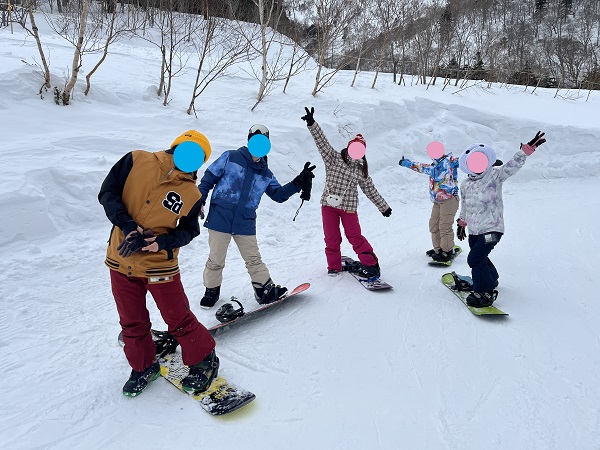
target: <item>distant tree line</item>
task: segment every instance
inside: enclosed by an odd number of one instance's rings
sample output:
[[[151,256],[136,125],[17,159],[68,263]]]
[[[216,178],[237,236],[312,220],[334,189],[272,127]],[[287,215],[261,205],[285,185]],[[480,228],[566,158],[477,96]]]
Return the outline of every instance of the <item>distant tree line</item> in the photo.
[[[600,89],[600,0],[536,0],[524,2],[515,0],[351,0],[16,0],[0,0],[0,26],[19,24],[36,40],[40,56],[36,63],[45,78],[40,94],[52,89],[57,103],[68,104],[81,67],[90,55],[101,55],[93,67],[86,67],[86,96],[91,88],[91,77],[110,54],[110,45],[125,36],[136,36],[147,41],[157,48],[161,57],[156,93],[168,106],[172,85],[186,68],[194,67],[197,75],[187,113],[195,113],[195,101],[213,81],[230,73],[241,63],[249,63],[257,84],[256,107],[282,80],[284,92],[293,77],[305,69],[309,56],[317,63],[312,94],[316,95],[330,84],[340,70],[354,70],[353,86],[359,73],[366,70],[373,73],[372,88],[383,72],[396,84],[417,83],[462,86],[469,80],[561,89]],[[74,47],[73,63],[62,87],[51,82],[51,72],[35,22],[34,12],[42,12],[53,29]]]

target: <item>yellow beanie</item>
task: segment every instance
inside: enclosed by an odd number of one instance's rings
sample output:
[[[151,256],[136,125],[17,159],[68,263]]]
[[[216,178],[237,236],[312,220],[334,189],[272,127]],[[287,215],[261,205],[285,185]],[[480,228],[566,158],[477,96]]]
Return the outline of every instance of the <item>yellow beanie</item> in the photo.
[[[183,142],[189,141],[194,142],[200,146],[203,150],[205,155],[204,163],[208,160],[212,152],[210,143],[206,137],[201,133],[195,130],[189,130],[179,136],[175,140],[171,145],[171,149]]]

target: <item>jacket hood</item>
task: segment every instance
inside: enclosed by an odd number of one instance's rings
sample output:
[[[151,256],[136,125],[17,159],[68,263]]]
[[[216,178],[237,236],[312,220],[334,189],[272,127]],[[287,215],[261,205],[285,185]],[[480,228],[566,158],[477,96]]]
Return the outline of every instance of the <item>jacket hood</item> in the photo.
[[[475,143],[466,148],[463,152],[459,158],[459,168],[464,172],[471,178],[475,179],[480,177],[480,175],[483,175],[490,171],[496,161],[496,154],[494,150],[489,146],[485,144]],[[475,153],[481,153],[485,155],[488,160],[488,164],[486,168],[482,173],[478,174],[469,169],[467,162],[468,157]]]
[[[260,170],[268,167],[267,160],[267,156],[261,157],[258,162],[254,161],[253,157],[246,146],[239,148],[238,150],[248,162],[248,163],[252,168]]]

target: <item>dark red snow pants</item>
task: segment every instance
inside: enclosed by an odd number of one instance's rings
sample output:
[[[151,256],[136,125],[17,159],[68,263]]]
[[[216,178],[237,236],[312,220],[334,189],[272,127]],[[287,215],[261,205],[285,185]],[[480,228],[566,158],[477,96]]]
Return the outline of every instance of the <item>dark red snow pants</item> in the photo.
[[[142,371],[149,367],[155,360],[155,346],[150,334],[151,327],[150,316],[146,306],[146,293],[150,292],[171,334],[176,337],[181,347],[183,361],[187,366],[197,364],[205,358],[215,347],[215,341],[208,331],[197,319],[190,309],[188,299],[184,291],[179,274],[175,275],[172,282],[156,284],[149,283],[148,279],[139,277],[130,277],[110,269],[111,285],[120,319],[123,338],[125,344],[124,351],[130,366],[137,371]]]
[[[340,227],[340,221],[344,229],[345,234],[362,264],[366,266],[371,266],[376,264],[377,260],[374,254],[372,246],[362,234],[357,212],[347,212],[340,209],[322,205],[322,218],[324,234],[324,239],[326,247],[325,252],[327,260],[328,268],[341,271],[341,247],[342,237]]]

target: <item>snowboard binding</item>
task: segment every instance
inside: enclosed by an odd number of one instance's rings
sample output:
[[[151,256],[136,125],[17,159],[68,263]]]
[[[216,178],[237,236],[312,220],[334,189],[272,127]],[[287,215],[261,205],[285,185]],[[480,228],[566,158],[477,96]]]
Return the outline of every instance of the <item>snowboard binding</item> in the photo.
[[[164,358],[166,355],[174,353],[179,345],[178,342],[174,336],[167,332],[158,331],[152,330],[155,346],[155,353],[158,358]]]
[[[451,273],[451,274],[454,280],[455,285],[454,290],[459,291],[465,292],[469,292],[473,290],[473,287],[468,281],[461,278],[454,272]]]
[[[216,313],[216,317],[219,322],[224,323],[231,321],[235,319],[244,315],[244,310],[242,305],[235,297],[231,297],[231,300],[239,305],[239,308],[235,308],[231,303],[226,303],[219,308]]]
[[[353,262],[347,261],[343,261],[342,266],[342,271],[355,272],[356,272],[361,269],[362,264],[358,261],[351,261]]]

